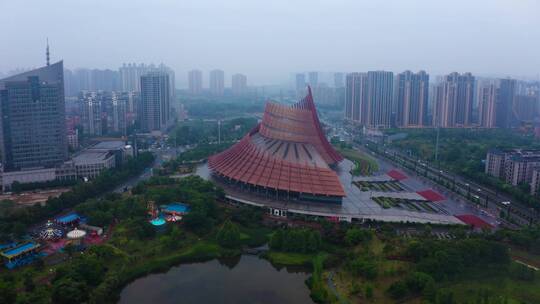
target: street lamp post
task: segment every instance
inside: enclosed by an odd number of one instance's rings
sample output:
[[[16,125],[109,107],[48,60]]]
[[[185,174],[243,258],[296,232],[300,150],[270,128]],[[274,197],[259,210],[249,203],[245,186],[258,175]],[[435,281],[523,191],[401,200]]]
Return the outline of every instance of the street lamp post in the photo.
[[[511,202],[509,201],[504,201],[502,202],[501,203],[501,204],[507,207],[507,212],[506,217],[509,221],[510,217],[510,208]]]

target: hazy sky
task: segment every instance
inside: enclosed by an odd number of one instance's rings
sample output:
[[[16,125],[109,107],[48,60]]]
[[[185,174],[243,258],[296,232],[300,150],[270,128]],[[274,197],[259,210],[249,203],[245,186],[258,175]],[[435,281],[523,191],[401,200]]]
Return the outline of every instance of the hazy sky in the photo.
[[[433,74],[470,71],[479,75],[522,76],[536,77],[540,72],[540,0],[330,0],[326,1],[304,0],[190,0],[0,0],[0,27],[2,31],[0,47],[0,71],[4,72],[19,67],[32,67],[44,64],[45,38],[49,37],[53,62],[63,58],[66,67],[116,68],[124,62],[164,63],[174,68],[180,81],[185,79],[187,70],[197,67],[205,71],[215,68],[225,69],[227,79],[235,72],[247,73],[249,83],[262,84],[276,84],[289,80],[291,72],[312,70],[325,71],[359,71],[382,69],[395,71],[424,69]]]

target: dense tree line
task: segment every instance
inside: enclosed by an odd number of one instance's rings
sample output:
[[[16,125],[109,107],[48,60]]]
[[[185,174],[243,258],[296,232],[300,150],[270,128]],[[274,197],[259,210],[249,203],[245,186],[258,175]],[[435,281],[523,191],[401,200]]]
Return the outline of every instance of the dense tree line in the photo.
[[[431,240],[424,240],[421,242],[411,242],[407,249],[407,253],[417,264],[417,269],[422,272],[427,273],[437,280],[441,280],[455,277],[471,269],[484,265],[490,265],[503,266],[508,265],[510,259],[507,247],[502,244],[496,242],[480,239],[465,239],[446,242]]]
[[[77,180],[74,179],[70,180],[56,180],[44,182],[24,183],[20,183],[16,181],[12,183],[11,187],[11,191],[16,193],[38,189],[48,188],[63,187],[72,186],[76,184]]]
[[[217,142],[220,138],[222,142],[233,141],[241,138],[253,128],[257,124],[257,120],[254,118],[237,118],[229,120],[225,120],[221,122],[220,134],[218,130],[218,121],[206,121],[202,120],[181,122],[171,134],[168,141],[171,144],[180,146],[196,144],[201,144]]]
[[[322,243],[320,234],[318,231],[307,229],[280,229],[275,231],[270,240],[269,245],[271,249],[281,251],[303,253],[312,253],[317,252],[320,248]]]

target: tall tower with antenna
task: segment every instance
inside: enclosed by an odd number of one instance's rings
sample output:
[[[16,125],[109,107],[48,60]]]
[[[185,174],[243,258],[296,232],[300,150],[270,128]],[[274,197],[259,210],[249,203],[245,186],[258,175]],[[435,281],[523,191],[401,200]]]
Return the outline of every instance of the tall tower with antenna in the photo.
[[[46,65],[49,66],[50,64],[50,57],[49,46],[48,39],[47,37],[46,53]]]

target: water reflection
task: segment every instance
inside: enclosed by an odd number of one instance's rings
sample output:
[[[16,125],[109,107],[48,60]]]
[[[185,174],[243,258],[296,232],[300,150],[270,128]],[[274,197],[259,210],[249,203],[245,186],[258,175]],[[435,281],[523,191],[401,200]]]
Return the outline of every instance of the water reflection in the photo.
[[[221,259],[202,263],[189,264],[171,268],[166,274],[153,274],[135,281],[126,287],[121,293],[120,303],[150,303],[154,304],[183,303],[313,303],[309,296],[309,290],[304,282],[310,274],[300,269],[276,269],[267,261],[251,255],[245,255],[234,258]]]

